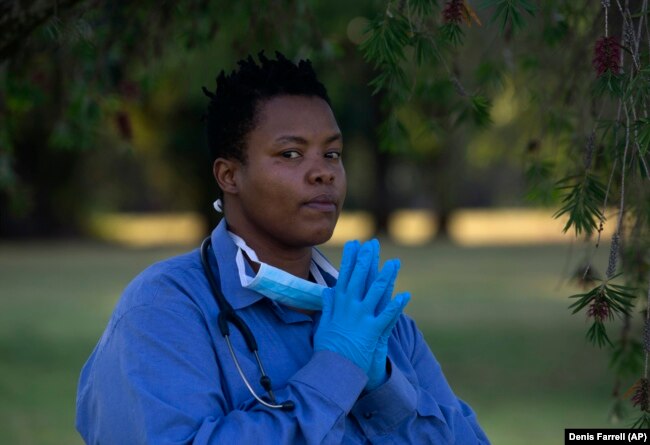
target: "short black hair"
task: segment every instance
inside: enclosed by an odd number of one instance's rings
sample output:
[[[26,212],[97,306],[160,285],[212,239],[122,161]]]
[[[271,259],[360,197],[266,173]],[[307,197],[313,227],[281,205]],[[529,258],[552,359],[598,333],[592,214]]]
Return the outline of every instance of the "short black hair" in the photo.
[[[296,65],[279,52],[275,52],[277,61],[268,59],[262,50],[258,55],[261,65],[257,64],[251,55],[238,62],[239,68],[227,76],[222,69],[216,80],[217,86],[214,94],[203,86],[203,92],[210,100],[205,118],[208,145],[212,164],[218,158],[237,159],[244,164],[246,160],[245,145],[246,136],[255,126],[259,105],[276,96],[285,95],[313,96],[321,98],[331,105],[327,92],[323,84],[318,80],[309,60],[300,60]]]

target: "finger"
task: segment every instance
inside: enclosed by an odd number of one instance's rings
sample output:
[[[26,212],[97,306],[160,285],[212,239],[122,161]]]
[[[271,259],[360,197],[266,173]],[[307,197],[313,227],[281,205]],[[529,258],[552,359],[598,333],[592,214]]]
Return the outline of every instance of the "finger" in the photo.
[[[380,338],[385,339],[389,338],[394,327],[398,321],[404,309],[410,300],[410,294],[407,292],[398,294],[395,298],[397,301],[398,297],[402,302],[400,306],[400,310],[396,314],[389,324],[385,328],[380,337]]]
[[[352,292],[353,294],[349,296],[359,300],[363,299],[366,290],[364,287],[370,266],[370,265],[373,260],[373,243],[369,242],[365,242],[361,247],[357,256],[353,271],[348,283],[346,290],[347,293]]]
[[[336,287],[344,291],[347,289],[349,280],[355,265],[360,246],[360,243],[356,240],[346,242],[344,246],[339,274]]]
[[[375,309],[375,314],[379,314],[386,306],[390,301],[393,295],[394,288],[398,273],[401,267],[401,263],[399,259],[390,260],[396,263],[396,268],[394,274],[394,276],[385,290],[378,303]]]
[[[365,290],[369,289],[376,278],[378,274],[380,255],[380,246],[379,242],[376,238],[369,241],[372,245],[373,249],[373,255],[372,260],[366,281]]]
[[[366,294],[363,301],[364,302],[364,306],[372,308],[372,314],[378,314],[382,311],[377,309],[378,305],[386,294],[388,289],[394,287],[394,283],[399,269],[399,262],[395,260],[388,260]],[[384,304],[384,307],[390,300],[391,294],[388,294],[388,298]]]
[[[377,317],[377,322],[383,327],[382,332],[392,324],[394,324],[404,308],[408,302],[410,298],[410,294],[406,293],[402,293],[397,295]]]

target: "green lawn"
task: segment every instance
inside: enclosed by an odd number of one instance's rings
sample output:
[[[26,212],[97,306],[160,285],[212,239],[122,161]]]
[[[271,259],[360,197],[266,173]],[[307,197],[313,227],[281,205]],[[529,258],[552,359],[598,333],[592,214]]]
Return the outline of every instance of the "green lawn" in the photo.
[[[560,284],[568,248],[564,246],[464,248],[447,245],[407,248],[385,244],[383,257],[396,256],[403,260],[398,288],[411,291],[413,298],[407,310],[418,322],[456,393],[473,407],[492,442],[497,445],[529,445],[562,443],[564,427],[608,427],[607,415],[610,405],[611,380],[605,354],[586,345],[584,315],[569,316],[567,297],[577,289]],[[173,249],[138,250],[84,243],[56,243],[0,244],[0,444],[81,444],[74,428],[74,405],[78,373],[102,331],[117,298],[128,281],[151,262],[181,252]],[[325,253],[338,262],[339,250],[327,248]]]

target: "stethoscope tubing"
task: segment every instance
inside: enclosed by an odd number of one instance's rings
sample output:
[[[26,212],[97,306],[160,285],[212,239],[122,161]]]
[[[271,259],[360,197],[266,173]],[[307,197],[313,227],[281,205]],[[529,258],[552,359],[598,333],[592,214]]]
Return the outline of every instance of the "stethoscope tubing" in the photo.
[[[295,404],[290,400],[277,404],[271,386],[271,381],[265,371],[258,353],[257,343],[251,330],[241,317],[235,312],[233,307],[225,298],[220,290],[213,272],[209,263],[208,250],[211,245],[211,238],[207,237],[201,244],[200,252],[202,264],[214,298],[220,311],[217,318],[217,323],[221,333],[225,340],[236,368],[240,376],[251,395],[262,405],[269,408],[290,411],[295,408]],[[272,403],[263,400],[255,391],[245,375],[236,356],[230,340],[230,331],[228,323],[232,324],[241,334],[249,349],[254,355],[261,375],[260,383],[266,391]]]

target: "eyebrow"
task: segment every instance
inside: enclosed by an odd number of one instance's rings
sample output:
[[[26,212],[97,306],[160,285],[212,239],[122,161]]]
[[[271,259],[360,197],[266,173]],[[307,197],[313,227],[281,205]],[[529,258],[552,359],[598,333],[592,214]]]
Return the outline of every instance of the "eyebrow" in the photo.
[[[304,138],[299,136],[289,135],[284,135],[275,139],[275,144],[290,143],[294,143],[303,145],[307,145],[308,141]],[[338,140],[338,141],[342,141],[342,137],[341,133],[337,133],[328,137],[325,141],[326,144],[328,144]]]

